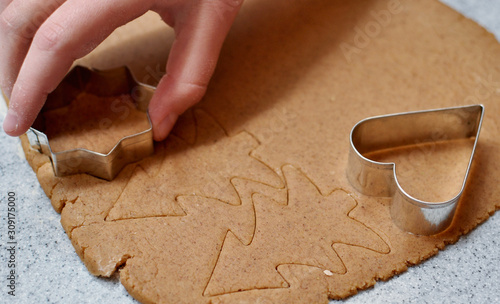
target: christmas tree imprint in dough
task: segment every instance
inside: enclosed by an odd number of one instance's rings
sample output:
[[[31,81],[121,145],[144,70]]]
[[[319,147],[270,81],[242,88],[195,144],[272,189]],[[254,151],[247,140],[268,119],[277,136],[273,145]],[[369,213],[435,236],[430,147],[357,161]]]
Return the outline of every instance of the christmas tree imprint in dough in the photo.
[[[256,231],[252,241],[248,246],[229,234],[225,241],[213,275],[204,294],[210,296],[253,289],[286,288],[290,286],[276,268],[284,264],[297,264],[317,267],[330,273],[343,274],[347,271],[341,259],[332,247],[333,244],[344,244],[361,247],[384,254],[391,252],[389,246],[370,228],[350,217],[349,213],[357,206],[356,201],[343,190],[337,189],[327,195],[322,195],[314,183],[302,173],[291,166],[284,166],[283,170],[288,190],[288,202],[286,206],[274,204],[260,195],[253,196],[256,215]]]
[[[229,235],[248,245],[253,237],[255,229],[255,213],[252,201],[252,195],[258,192],[270,197],[274,204],[280,205],[286,203],[286,191],[244,179],[235,178],[233,182],[241,201],[241,205],[233,206],[219,200],[197,196],[177,196],[177,202],[186,214],[182,216],[171,216],[111,221],[76,227],[71,234],[72,242],[90,272],[96,275],[110,276],[120,267],[120,281],[134,297],[145,302],[155,302],[166,299],[174,303],[194,303],[205,302],[209,299],[203,296],[203,292],[208,282],[225,238]],[[172,295],[171,290],[179,290],[179,295]]]
[[[239,205],[240,201],[231,180],[237,177],[242,177],[278,188],[283,188],[282,181],[269,167],[250,155],[251,151],[255,149],[259,144],[253,136],[246,132],[242,132],[233,136],[229,137],[224,130],[212,117],[202,110],[195,110],[194,115],[196,126],[196,132],[194,144],[190,144],[176,136],[170,136],[164,144],[165,156],[156,174],[148,174],[141,163],[137,166],[129,182],[106,218],[109,221],[136,218],[176,215],[184,215],[184,212],[176,202],[176,197],[180,195],[193,195],[219,199],[232,205]]]

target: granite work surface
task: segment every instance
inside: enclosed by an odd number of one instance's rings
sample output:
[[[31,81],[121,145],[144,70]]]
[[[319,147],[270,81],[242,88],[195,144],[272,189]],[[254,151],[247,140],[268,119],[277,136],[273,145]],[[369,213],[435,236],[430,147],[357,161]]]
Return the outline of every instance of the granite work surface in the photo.
[[[18,139],[6,136],[2,131],[0,135],[0,202],[1,223],[0,228],[0,303],[137,303],[126,291],[116,276],[110,279],[96,278],[89,273],[75,252],[59,221],[60,217],[54,210],[38,183],[37,179],[25,159]],[[500,303],[500,291],[497,286],[500,281],[500,215],[496,214],[456,243],[429,260],[417,266],[412,267],[406,272],[393,278],[387,282],[378,282],[376,286],[343,301],[330,302],[362,303]],[[473,0],[442,0],[447,4],[473,19],[493,33],[500,41],[500,1],[496,0],[477,1]],[[16,218],[16,237],[17,244],[15,256],[17,273],[15,297],[8,295],[8,265],[10,254],[7,250],[7,199],[9,191],[15,193],[17,213]],[[0,100],[0,110],[2,121],[5,111],[5,104]]]

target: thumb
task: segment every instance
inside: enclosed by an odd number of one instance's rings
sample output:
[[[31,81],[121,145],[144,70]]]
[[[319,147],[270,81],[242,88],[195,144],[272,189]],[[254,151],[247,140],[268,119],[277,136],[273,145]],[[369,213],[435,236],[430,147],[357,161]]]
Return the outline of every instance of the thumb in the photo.
[[[187,4],[182,9],[186,12],[173,12],[173,24],[176,35],[169,57],[166,69],[166,75],[162,78],[152,99],[149,106],[149,112],[153,125],[154,139],[158,141],[165,139],[172,128],[179,115],[199,101],[205,93],[219,56],[221,47],[239,9],[243,0],[219,0],[217,1],[198,1],[193,4]]]

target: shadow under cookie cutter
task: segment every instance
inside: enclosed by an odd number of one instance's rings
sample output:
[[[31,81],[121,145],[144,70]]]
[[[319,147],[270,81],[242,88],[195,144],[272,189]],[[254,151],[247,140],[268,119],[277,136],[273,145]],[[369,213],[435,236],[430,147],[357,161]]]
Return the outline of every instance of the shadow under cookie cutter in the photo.
[[[137,161],[154,153],[154,149],[152,129],[152,124],[147,110],[149,102],[155,91],[154,87],[137,82],[128,67],[121,67],[110,70],[100,71],[76,65],[68,74],[61,83],[52,93],[48,95],[47,100],[31,128],[26,133],[31,146],[35,149],[49,157],[56,176],[63,176],[81,173],[85,173],[111,181],[121,170],[125,165]],[[66,106],[72,102],[81,92],[87,92],[102,97],[110,97],[125,94],[130,94],[138,110],[146,112],[149,125],[149,129],[121,138],[111,150],[106,154],[79,148],[57,152],[52,152],[47,135],[44,133],[46,129],[43,115],[44,111],[55,109]]]
[[[350,151],[348,160],[347,175],[348,180],[356,190],[365,195],[380,197],[392,197],[391,208],[391,216],[394,223],[403,230],[418,235],[431,235],[444,231],[451,223],[459,200],[463,193],[471,167],[477,144],[484,114],[484,105],[472,105],[423,111],[410,112],[371,117],[358,122],[350,132]],[[438,140],[467,139],[475,138],[466,172],[459,193],[449,200],[440,202],[427,202],[411,196],[402,188],[397,179],[395,164],[378,162],[366,158],[363,154],[379,150],[438,141]]]

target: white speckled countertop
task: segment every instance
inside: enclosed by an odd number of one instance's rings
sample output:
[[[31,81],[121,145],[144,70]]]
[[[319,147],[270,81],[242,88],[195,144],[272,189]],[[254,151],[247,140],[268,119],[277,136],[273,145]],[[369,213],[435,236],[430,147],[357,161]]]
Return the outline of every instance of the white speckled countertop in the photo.
[[[0,152],[2,156],[0,160],[0,212],[1,216],[0,229],[0,303],[137,303],[126,291],[119,282],[117,277],[110,279],[96,278],[89,273],[75,252],[59,221],[60,217],[53,209],[48,198],[44,194],[33,172],[25,160],[18,139],[6,136],[2,131],[0,135]],[[364,303],[500,303],[500,214],[496,214],[459,241],[429,260],[386,282],[379,282],[375,287],[362,292],[342,302],[351,304]],[[484,26],[500,40],[500,0],[441,0]],[[6,201],[9,191],[15,192],[17,207],[17,233],[18,251],[16,255],[18,276],[15,297],[8,296],[7,277],[8,252],[5,247],[7,242]],[[5,109],[4,102],[0,101],[0,116],[3,120]]]

